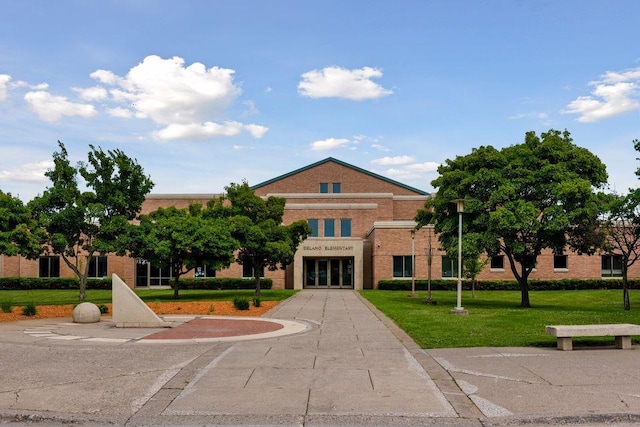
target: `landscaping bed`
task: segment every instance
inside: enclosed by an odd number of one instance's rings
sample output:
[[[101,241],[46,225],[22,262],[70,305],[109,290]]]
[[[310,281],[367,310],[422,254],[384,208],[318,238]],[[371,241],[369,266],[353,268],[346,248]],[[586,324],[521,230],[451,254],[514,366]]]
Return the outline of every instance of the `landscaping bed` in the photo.
[[[248,310],[240,310],[236,309],[231,301],[192,301],[188,302],[149,302],[148,305],[156,314],[207,315],[250,316],[260,316],[268,311],[279,303],[279,301],[261,301],[260,307],[255,307],[251,304]],[[11,313],[5,313],[0,311],[0,322],[8,322],[20,320],[51,318],[71,318],[74,305],[38,305],[36,308],[38,313],[34,316],[22,316],[23,306],[14,306]],[[111,316],[112,304],[104,304],[109,310],[105,316]]]

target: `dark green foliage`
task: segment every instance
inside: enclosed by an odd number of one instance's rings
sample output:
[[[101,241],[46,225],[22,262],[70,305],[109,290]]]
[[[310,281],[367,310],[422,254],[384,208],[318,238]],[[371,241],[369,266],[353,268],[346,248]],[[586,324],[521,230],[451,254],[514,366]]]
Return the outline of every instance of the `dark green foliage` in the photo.
[[[36,258],[39,253],[39,236],[35,230],[38,230],[28,208],[24,206],[21,200],[13,196],[9,193],[5,193],[0,190],[0,254],[4,254],[9,256],[22,255],[28,258]]]
[[[107,314],[109,310],[107,306],[103,304],[99,304],[98,306],[97,304],[98,309],[99,309],[101,314]]]
[[[61,151],[53,153],[54,168],[49,170],[44,174],[51,180],[51,185],[43,193],[32,200],[28,206],[42,234],[40,251],[44,254],[57,254],[79,279],[79,301],[84,301],[90,263],[93,257],[113,252],[123,256],[127,248],[122,245],[129,222],[135,218],[153,184],[134,159],[129,158],[121,150],[110,150],[106,152],[91,145],[87,161],[72,165],[63,143],[58,142]],[[78,181],[78,175],[83,178],[82,186]]]
[[[11,301],[1,301],[0,304],[0,309],[1,309],[3,313],[11,313],[13,308],[13,305]]]
[[[266,200],[256,195],[246,181],[241,184],[232,183],[229,187],[225,187],[226,195],[209,203],[207,212],[211,215],[225,217],[234,227],[233,236],[240,244],[240,249],[237,254],[236,261],[240,264],[250,264],[254,275],[256,296],[260,296],[260,278],[264,273],[265,268],[271,271],[284,268],[293,261],[297,245],[306,238],[311,231],[304,219],[288,225],[282,225],[286,199],[270,195]]]
[[[440,176],[431,183],[438,190],[435,195],[415,217],[421,227],[433,223],[441,245],[449,253],[458,243],[458,215],[454,199],[465,199],[463,227],[463,248],[472,246],[489,255],[504,254],[520,286],[522,307],[529,307],[529,276],[535,267],[537,257],[547,248],[559,253],[569,249],[581,254],[592,254],[603,245],[602,237],[597,231],[597,221],[602,209],[599,196],[594,192],[594,188],[602,188],[607,180],[606,168],[599,158],[587,150],[574,144],[569,132],[552,129],[538,137],[534,132],[526,132],[524,142],[500,149],[488,145],[473,149],[470,154],[447,160],[438,170]]]
[[[586,290],[609,289],[623,289],[623,279],[593,279],[589,280],[581,279],[564,279],[562,280],[530,280],[529,283],[531,291],[568,290]],[[520,286],[518,282],[514,280],[485,280],[481,281],[477,281],[475,285],[475,290],[519,290]],[[378,282],[378,290],[392,290],[411,291],[411,280],[382,280]],[[432,280],[431,285],[432,290],[448,290],[452,291],[456,290],[457,281],[453,280]],[[415,290],[427,290],[429,283],[425,280],[415,280]],[[640,289],[640,279],[629,280],[629,288],[634,289]],[[471,281],[467,280],[463,280],[462,285],[464,290],[472,290]]]
[[[248,299],[244,297],[235,297],[233,301],[233,304],[236,309],[241,310],[249,310],[250,304]]]
[[[210,268],[215,270],[229,266],[234,261],[234,251],[239,248],[239,243],[232,235],[234,228],[233,224],[226,219],[208,213],[204,214],[201,205],[191,204],[188,208],[178,209],[174,207],[164,208],[159,208],[147,215],[141,215],[139,225],[132,225],[130,229],[128,250],[132,256],[142,258],[157,266],[170,266],[174,280],[170,283],[174,291],[174,299],[179,299],[180,277],[193,269],[197,266],[206,264]]]
[[[22,311],[22,315],[27,316],[33,316],[37,315],[37,309],[34,303],[27,303],[29,304],[25,305]]]
[[[0,278],[0,290],[19,290],[42,289],[79,289],[79,282],[77,278],[35,278],[15,277],[13,278]],[[232,290],[243,289],[254,289],[254,279],[229,278],[217,278],[195,279],[180,279],[180,288],[185,289]],[[112,285],[112,279],[90,279],[87,283],[87,289],[95,289],[110,290]],[[264,289],[272,289],[272,280],[268,278],[261,278],[261,287]]]

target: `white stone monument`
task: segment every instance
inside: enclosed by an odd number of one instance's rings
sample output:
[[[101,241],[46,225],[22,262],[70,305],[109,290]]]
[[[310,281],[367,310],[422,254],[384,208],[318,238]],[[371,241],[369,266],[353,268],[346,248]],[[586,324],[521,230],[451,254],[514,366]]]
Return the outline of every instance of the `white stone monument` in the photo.
[[[152,311],[116,274],[112,274],[112,319],[116,326],[122,328],[146,328],[171,327],[173,323],[165,321]]]

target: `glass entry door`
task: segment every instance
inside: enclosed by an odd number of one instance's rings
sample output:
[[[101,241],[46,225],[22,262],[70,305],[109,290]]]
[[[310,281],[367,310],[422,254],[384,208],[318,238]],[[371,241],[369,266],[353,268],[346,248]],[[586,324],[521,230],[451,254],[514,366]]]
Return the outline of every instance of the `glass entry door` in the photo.
[[[305,258],[304,263],[304,284],[305,288],[353,288],[353,258]]]

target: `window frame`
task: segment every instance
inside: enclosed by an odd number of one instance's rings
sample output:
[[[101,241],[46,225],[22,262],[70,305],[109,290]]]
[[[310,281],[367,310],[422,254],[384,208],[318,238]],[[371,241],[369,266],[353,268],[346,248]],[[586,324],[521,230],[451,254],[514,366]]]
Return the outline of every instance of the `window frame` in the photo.
[[[413,261],[411,255],[394,255],[392,258],[392,279],[402,279],[413,278]]]
[[[54,255],[48,255],[46,256],[40,256],[38,259],[38,278],[60,278],[60,256]],[[42,275],[43,271],[43,267],[46,267],[46,275]],[[46,266],[43,266],[43,261],[46,261]]]
[[[316,218],[309,218],[311,219],[307,219],[307,223],[309,227],[310,227],[312,231],[309,235],[308,237],[319,237],[319,220]]]
[[[340,237],[352,237],[352,222],[351,218],[341,218],[340,221]]]

